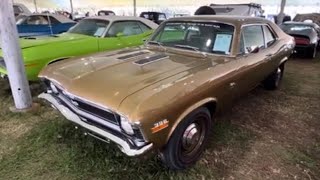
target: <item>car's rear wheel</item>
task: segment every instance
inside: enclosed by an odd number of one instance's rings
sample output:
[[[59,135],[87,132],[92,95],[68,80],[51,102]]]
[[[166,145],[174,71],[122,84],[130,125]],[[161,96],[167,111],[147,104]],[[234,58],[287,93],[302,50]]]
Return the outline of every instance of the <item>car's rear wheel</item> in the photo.
[[[284,68],[284,64],[283,64],[277,68],[273,73],[266,78],[267,79],[263,81],[263,83],[264,87],[268,90],[274,90],[278,88],[281,82],[283,75]]]
[[[171,169],[176,170],[180,170],[185,169],[195,164],[202,154],[207,143],[209,137],[212,121],[211,116],[208,109],[203,107],[197,109],[188,115],[177,127],[171,137],[169,141],[164,149],[161,153],[162,161]]]

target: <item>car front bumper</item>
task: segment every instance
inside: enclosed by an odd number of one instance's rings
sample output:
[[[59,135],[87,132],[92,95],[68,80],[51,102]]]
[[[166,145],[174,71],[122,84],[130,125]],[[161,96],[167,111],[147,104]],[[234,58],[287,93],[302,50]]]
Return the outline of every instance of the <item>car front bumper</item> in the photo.
[[[93,133],[98,135],[100,136],[93,135],[93,137],[95,137],[101,140],[102,140],[100,137],[110,140],[115,143],[119,146],[122,152],[129,156],[137,156],[141,155],[145,153],[151,149],[153,145],[152,143],[146,145],[138,149],[132,148],[129,143],[125,140],[115,135],[97,127],[89,124],[81,120],[81,118],[67,107],[62,104],[55,98],[50,94],[45,93],[41,93],[38,97],[44,99],[48,101],[58,110],[65,116],[65,118],[75,123]]]

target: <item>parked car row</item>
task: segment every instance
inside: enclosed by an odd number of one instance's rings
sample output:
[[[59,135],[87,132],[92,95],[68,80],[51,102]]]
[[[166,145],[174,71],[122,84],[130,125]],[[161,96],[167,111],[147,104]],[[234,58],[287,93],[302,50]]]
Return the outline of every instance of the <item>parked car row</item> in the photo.
[[[158,25],[146,19],[137,17],[113,16],[97,16],[87,18],[81,21],[65,33],[52,36],[42,36],[21,38],[20,41],[28,80],[32,81],[36,81],[40,70],[44,67],[50,64],[66,59],[82,55],[109,50],[113,50],[128,47],[143,45],[143,40],[150,36],[154,29],[158,28]],[[3,76],[7,74],[4,62],[4,59],[0,65],[0,72]],[[0,50],[0,56],[3,54]]]
[[[320,39],[320,28],[317,24],[310,22],[297,22],[289,21],[291,22],[286,22],[284,23],[280,26],[283,31],[294,38],[296,43],[295,52],[298,53],[302,54],[309,58],[315,58],[316,56],[319,45]]]
[[[44,92],[38,96],[45,100],[76,126],[81,128],[85,133],[102,141],[115,143],[127,156],[138,156],[153,152],[158,153],[164,163],[171,169],[180,170],[191,167],[199,160],[208,143],[216,115],[227,110],[236,99],[259,85],[263,86],[268,90],[277,90],[283,77],[286,63],[293,52],[302,52],[312,59],[316,56],[320,32],[319,26],[311,22],[285,22],[280,26],[266,19],[252,16],[260,16],[263,12],[260,5],[254,4],[224,5],[212,4],[208,7],[200,9],[198,13],[207,13],[213,10],[218,15],[180,16],[167,20],[164,13],[154,12],[144,12],[138,17],[117,16],[111,11],[100,11],[100,16],[86,17],[77,23],[51,14],[20,14],[17,18],[18,31],[24,34],[23,26],[32,30],[34,34],[20,39],[26,74],[29,81],[41,81],[45,87]],[[0,77],[7,77],[6,65],[0,49]],[[230,16],[225,14],[239,12],[247,12],[246,16]],[[69,25],[67,32],[60,34],[63,24]],[[43,31],[39,32],[32,25],[43,25]],[[46,31],[51,36],[34,36],[42,34]]]
[[[312,22],[314,20],[318,23],[318,14],[303,15],[299,14],[293,19],[296,21],[287,21],[292,18],[289,16],[285,16],[285,19],[281,26],[282,30],[296,39],[296,47],[295,52],[304,55],[309,58],[315,58],[317,53],[317,48],[319,45],[320,33],[320,29],[318,25]],[[20,14],[17,18],[17,24],[20,37],[47,35],[53,35],[60,34],[67,31],[77,23],[64,16],[56,14],[32,14],[28,13],[26,14]],[[262,9],[260,4],[248,3],[250,4],[211,4],[208,6],[202,6],[194,13],[197,15],[204,15],[208,14],[215,15],[238,15],[262,17],[264,12]],[[148,11],[140,13],[140,17],[150,20],[157,24],[160,24],[167,19],[166,14],[161,12]],[[106,10],[100,10],[97,16],[106,16],[115,15],[114,11]],[[22,5],[16,4],[15,7],[20,10],[24,9]],[[311,22],[294,22],[297,21],[301,21],[303,20],[311,20]],[[59,14],[68,14],[68,13],[60,10]],[[276,20],[277,15],[272,15],[272,18]],[[184,14],[178,15],[176,16],[186,16]],[[77,19],[81,21],[84,17]]]

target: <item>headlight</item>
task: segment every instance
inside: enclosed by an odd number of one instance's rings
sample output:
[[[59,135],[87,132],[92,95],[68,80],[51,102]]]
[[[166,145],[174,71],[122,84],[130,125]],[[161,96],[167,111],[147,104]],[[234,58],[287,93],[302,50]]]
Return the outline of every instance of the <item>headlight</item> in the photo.
[[[51,81],[50,83],[50,87],[53,93],[58,94],[59,93],[57,88]]]
[[[123,129],[127,134],[132,135],[134,134],[134,131],[131,124],[129,122],[127,118],[123,116],[120,116],[122,130]]]

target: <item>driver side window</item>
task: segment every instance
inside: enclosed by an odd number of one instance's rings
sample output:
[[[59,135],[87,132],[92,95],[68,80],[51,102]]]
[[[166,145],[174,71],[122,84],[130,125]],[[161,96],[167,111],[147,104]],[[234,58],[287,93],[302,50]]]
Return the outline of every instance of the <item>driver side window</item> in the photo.
[[[25,24],[30,25],[46,25],[50,24],[48,22],[48,20],[41,16],[30,16],[30,18],[29,16],[25,22]]]
[[[240,53],[248,54],[253,48],[257,47],[261,49],[261,48],[265,48],[264,37],[264,35],[263,30],[261,25],[249,25],[251,26],[246,26],[242,28],[242,31],[240,45]]]
[[[107,37],[115,37],[121,33],[124,36],[129,36],[136,35],[144,33],[143,32],[140,27],[138,23],[133,21],[123,21],[119,22],[114,22],[110,28],[107,35],[109,36]]]

